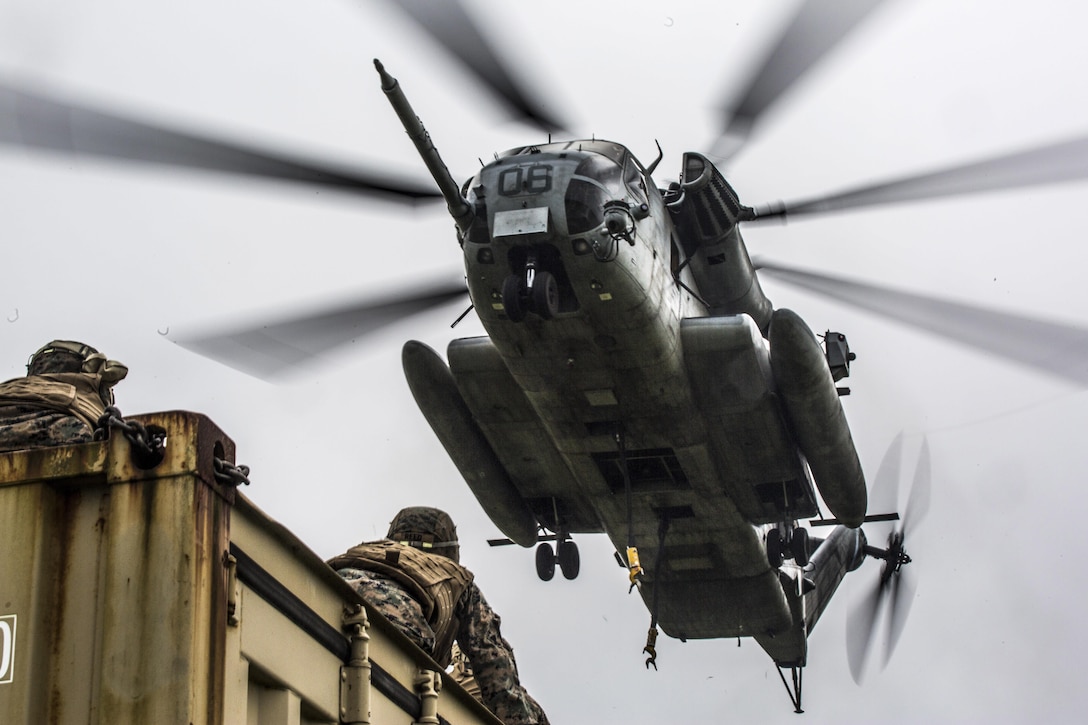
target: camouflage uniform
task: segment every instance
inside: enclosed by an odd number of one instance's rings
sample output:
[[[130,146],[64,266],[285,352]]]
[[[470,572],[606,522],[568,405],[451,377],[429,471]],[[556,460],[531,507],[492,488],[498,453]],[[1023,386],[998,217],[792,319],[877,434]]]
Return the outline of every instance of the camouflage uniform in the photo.
[[[75,342],[58,340],[46,345],[31,357],[27,376],[0,383],[0,452],[40,447],[66,445],[91,441],[97,420],[113,401],[112,386],[127,375],[127,367],[115,361],[108,360],[92,347]]]
[[[540,706],[521,686],[512,647],[501,635],[499,617],[490,607],[473,581],[471,572],[458,564],[459,553],[455,528],[447,514],[433,508],[416,507],[402,510],[391,524],[387,540],[360,544],[328,562],[364,598],[444,667],[452,663],[454,639],[468,662],[459,664],[478,684],[480,700],[500,719],[509,725],[548,723],[547,718]]]
[[[480,688],[475,679],[470,662],[465,654],[461,651],[459,646],[455,643],[452,648],[451,665],[448,671],[452,678],[469,694],[476,699],[482,701]]]

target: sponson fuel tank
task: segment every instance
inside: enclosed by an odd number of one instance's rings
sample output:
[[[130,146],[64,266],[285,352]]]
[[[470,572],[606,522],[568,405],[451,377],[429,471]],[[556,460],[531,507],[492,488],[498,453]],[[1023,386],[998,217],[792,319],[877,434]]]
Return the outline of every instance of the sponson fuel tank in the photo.
[[[768,335],[772,370],[787,418],[799,446],[807,461],[822,498],[833,515],[848,527],[854,528],[861,525],[866,514],[867,496],[863,472],[830,370],[815,336],[803,320],[790,309],[778,309],[773,313]]]
[[[459,392],[449,367],[435,351],[421,342],[409,341],[402,350],[402,363],[410,389],[420,409],[459,470],[483,509],[504,534],[516,543],[527,547],[536,543],[537,522],[533,514],[504,469]]]

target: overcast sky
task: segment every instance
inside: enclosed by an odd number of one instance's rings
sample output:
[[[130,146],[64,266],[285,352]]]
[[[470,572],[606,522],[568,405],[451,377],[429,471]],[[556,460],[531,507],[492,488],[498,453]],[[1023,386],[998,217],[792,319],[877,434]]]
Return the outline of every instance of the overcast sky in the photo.
[[[645,671],[641,652],[649,617],[603,537],[581,536],[582,574],[577,581],[538,582],[529,550],[489,549],[483,541],[497,534],[418,412],[400,372],[400,344],[413,337],[442,350],[451,337],[483,334],[472,316],[451,332],[461,303],[403,322],[276,385],[253,379],[177,347],[167,337],[223,323],[397,290],[461,273],[452,224],[442,208],[409,211],[328,192],[0,148],[0,380],[23,374],[27,355],[54,337],[84,340],[132,368],[116,394],[125,414],[182,408],[207,414],[235,440],[254,482],[244,493],[326,558],[383,532],[400,507],[427,503],[447,509],[459,524],[463,561],[472,569],[516,649],[523,679],[556,723],[795,720],[770,660],[753,641],[658,642],[659,672]],[[895,434],[905,432],[907,480],[923,435],[933,453],[933,507],[911,550],[920,583],[911,618],[891,664],[856,687],[845,662],[846,611],[876,580],[875,561],[850,576],[813,634],[804,686],[807,722],[1073,720],[1082,710],[1080,661],[1088,640],[1083,612],[1088,396],[1072,385],[768,280],[763,285],[776,306],[797,309],[815,330],[842,330],[858,355],[845,408],[870,481]],[[378,162],[423,179],[425,172],[378,87],[371,60],[379,56],[401,83],[454,174],[464,178],[495,151],[544,139],[538,131],[512,122],[428,39],[380,0],[196,0],[188,2],[1,0],[0,74],[188,128],[352,162]],[[746,204],[792,198],[1083,134],[1088,129],[1086,9],[1076,1],[891,0],[777,107],[727,174]],[[667,154],[656,175],[661,186],[677,176],[682,152],[707,148],[717,126],[714,112],[795,2],[496,2],[467,2],[522,75],[548,97],[577,134],[621,141],[648,164],[659,139]],[[1088,188],[1080,183],[846,214],[745,231],[752,252],[774,260],[1088,327],[1085,236]]]

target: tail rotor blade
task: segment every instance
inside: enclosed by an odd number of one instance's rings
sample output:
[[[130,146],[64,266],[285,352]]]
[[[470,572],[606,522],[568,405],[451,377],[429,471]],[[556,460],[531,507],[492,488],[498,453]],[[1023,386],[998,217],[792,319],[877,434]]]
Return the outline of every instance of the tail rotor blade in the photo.
[[[851,613],[848,622],[847,640],[848,658],[853,677],[860,685],[875,630],[882,629],[877,623],[880,611],[887,601],[886,639],[881,643],[883,651],[882,666],[886,666],[900,638],[917,589],[917,582],[905,546],[908,534],[926,514],[930,505],[931,465],[928,445],[924,437],[905,513],[889,536],[886,550],[867,546],[866,553],[883,561],[881,574],[877,585]],[[900,432],[889,446],[873,484],[873,499],[893,510],[897,508],[897,494],[904,435]]]
[[[904,628],[917,591],[917,578],[909,566],[900,570],[891,580],[891,595],[889,599],[888,629],[886,646],[884,651],[883,666],[887,666],[902,634]]]
[[[869,512],[874,513],[886,513],[897,511],[898,506],[899,484],[903,446],[903,434],[901,431],[893,440],[885,453],[872,484],[869,500]]]
[[[911,533],[924,518],[929,511],[931,496],[931,467],[930,452],[927,440],[923,439],[916,469],[908,500],[902,520],[902,528],[904,540],[908,539]]]
[[[879,583],[849,612],[846,637],[848,661],[853,679],[858,684],[862,683],[865,666],[871,646],[882,601],[882,588]]]

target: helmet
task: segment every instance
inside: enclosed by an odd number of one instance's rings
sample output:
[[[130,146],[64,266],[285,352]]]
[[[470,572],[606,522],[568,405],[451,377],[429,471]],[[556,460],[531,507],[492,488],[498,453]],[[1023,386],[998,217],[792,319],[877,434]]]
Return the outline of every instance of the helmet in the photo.
[[[459,562],[459,545],[457,540],[456,527],[448,514],[436,508],[430,507],[409,507],[401,510],[391,522],[387,538],[402,544],[411,546],[449,558],[455,562]]]
[[[91,346],[74,341],[54,340],[41,348],[30,357],[27,366],[27,375],[34,375],[57,373],[74,373],[83,372],[83,364],[89,357],[101,354]]]
[[[90,373],[100,375],[102,380],[100,394],[105,404],[112,405],[113,401],[112,387],[127,376],[128,367],[116,360],[108,360],[105,355],[88,345],[76,341],[54,340],[41,348],[30,357],[27,366],[27,375],[38,375],[56,373]]]

